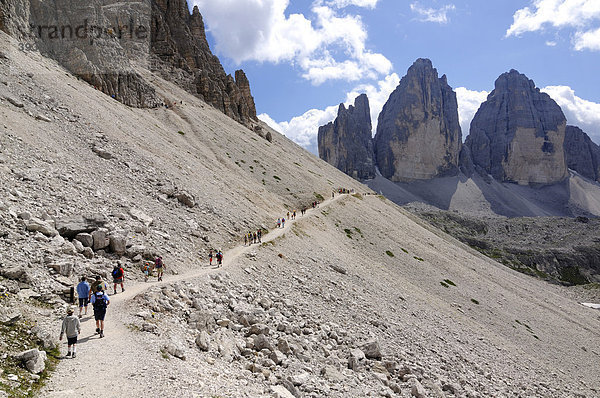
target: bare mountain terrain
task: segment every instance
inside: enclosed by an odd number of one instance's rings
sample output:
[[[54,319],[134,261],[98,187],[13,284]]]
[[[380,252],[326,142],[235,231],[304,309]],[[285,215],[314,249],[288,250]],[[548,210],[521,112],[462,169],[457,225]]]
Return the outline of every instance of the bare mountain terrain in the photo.
[[[594,397],[600,393],[597,373],[600,313],[577,303],[595,296],[548,284],[506,268],[429,225],[272,131],[269,141],[179,87],[140,67],[137,72],[170,107],[150,109],[130,108],[102,93],[35,51],[21,52],[13,39],[0,32],[0,188],[4,194],[0,200],[0,359],[0,396],[88,397],[153,396],[176,397],[353,397],[376,396],[487,397],[491,396]],[[77,359],[64,359],[55,341],[66,309],[65,294],[81,275],[107,277],[118,259],[126,269],[126,291],[112,296],[104,339],[94,334],[93,320],[84,316]],[[164,282],[142,282],[141,259],[163,254],[167,270]],[[323,203],[283,229],[276,229],[275,220],[316,200]],[[34,347],[48,353],[45,372],[18,352]],[[242,235],[259,227],[267,231],[264,244],[243,248]],[[207,250],[221,248],[226,255],[223,268],[207,267]],[[330,195],[338,188],[353,189],[356,195]]]

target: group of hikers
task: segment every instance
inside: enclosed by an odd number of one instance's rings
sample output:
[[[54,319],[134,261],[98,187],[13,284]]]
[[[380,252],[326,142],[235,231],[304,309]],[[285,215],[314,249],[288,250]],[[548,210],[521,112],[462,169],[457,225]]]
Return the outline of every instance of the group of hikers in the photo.
[[[262,243],[262,230],[260,227],[258,230],[254,232],[250,231],[246,234],[245,234],[243,238],[244,242],[244,246],[249,245],[247,246],[258,243]]]
[[[213,257],[216,258],[217,266],[217,268],[222,266],[223,260],[223,253],[221,249],[216,250],[216,253],[213,254],[213,250],[211,249],[209,252],[209,265],[212,266],[213,258]]]

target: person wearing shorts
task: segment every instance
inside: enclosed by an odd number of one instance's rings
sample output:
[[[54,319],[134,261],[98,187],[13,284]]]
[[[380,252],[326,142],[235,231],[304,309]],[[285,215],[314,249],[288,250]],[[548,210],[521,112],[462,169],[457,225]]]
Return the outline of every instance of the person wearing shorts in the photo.
[[[82,316],[82,311],[85,307],[85,311],[84,315],[87,315],[88,303],[89,303],[90,287],[89,283],[86,280],[86,276],[82,276],[80,282],[76,288],[78,296],[79,306],[79,312],[78,317],[81,318]]]
[[[76,350],[77,338],[81,331],[80,322],[78,317],[74,316],[74,311],[72,307],[67,308],[67,316],[63,320],[59,340],[62,340],[66,333],[67,338],[68,350],[66,357],[76,358]]]
[[[157,273],[158,281],[162,281],[164,269],[164,264],[162,258],[162,256],[158,256],[155,261],[155,267],[157,271]]]
[[[94,309],[94,316],[96,323],[96,333],[100,333],[100,338],[104,337],[104,321],[105,319],[107,306],[109,305],[110,301],[109,297],[102,290],[93,294],[91,299],[91,303]]]

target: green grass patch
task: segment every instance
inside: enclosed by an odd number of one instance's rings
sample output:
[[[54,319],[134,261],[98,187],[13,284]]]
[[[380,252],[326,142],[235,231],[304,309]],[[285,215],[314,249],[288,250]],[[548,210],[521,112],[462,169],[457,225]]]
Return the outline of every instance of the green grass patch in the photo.
[[[418,261],[422,262],[426,260],[423,260],[425,259],[415,256],[413,258]]]
[[[404,253],[408,254],[408,251],[406,249],[402,248],[401,249]]]
[[[345,232],[347,237],[351,239],[352,239],[352,231],[349,229],[344,229],[344,233]]]
[[[479,305],[479,301],[475,299],[471,298],[471,302],[477,305]]]
[[[442,282],[439,283],[444,287],[447,288],[451,287],[449,285],[442,281]]]
[[[389,257],[394,258],[392,257],[396,257],[395,256],[392,251],[388,250],[385,252]]]
[[[377,196],[381,201],[385,202],[386,200],[385,196],[381,195],[377,195]]]
[[[352,195],[354,197],[360,200],[363,200],[363,196],[359,193],[356,193]]]
[[[186,134],[182,131],[178,131],[178,135],[179,134],[183,136]]]
[[[316,192],[313,193],[317,200],[322,201],[324,200],[324,197],[320,194]]]
[[[456,284],[452,281],[448,279],[446,279],[443,281],[449,285],[456,287]]]
[[[281,178],[276,175],[274,175],[273,178],[278,181],[281,181]]]
[[[295,165],[299,167],[303,167],[302,166],[300,163],[296,162],[294,162],[294,166]]]

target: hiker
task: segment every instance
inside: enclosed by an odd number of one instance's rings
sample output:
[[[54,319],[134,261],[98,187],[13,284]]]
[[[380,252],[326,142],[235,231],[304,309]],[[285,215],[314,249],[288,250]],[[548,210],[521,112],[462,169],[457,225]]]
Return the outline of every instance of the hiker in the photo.
[[[123,282],[124,278],[124,271],[122,267],[120,262],[118,262],[114,267],[112,273],[114,287],[113,285],[113,294],[117,294],[117,285],[120,284],[122,289],[122,292],[124,292],[124,286]]]
[[[257,243],[257,234],[255,233],[253,233],[253,243]]]
[[[99,275],[98,275],[92,285],[89,295],[89,299],[91,300],[92,295],[97,292],[100,291],[104,291],[108,289],[108,285],[103,281],[101,276]]]
[[[290,213],[288,210],[286,217],[289,219],[290,217]]]
[[[296,217],[296,210],[294,210],[293,213],[293,218],[295,221]]]
[[[213,256],[213,250],[210,250],[209,253],[209,266],[212,266]]]
[[[79,311],[78,318],[82,318],[82,311],[85,306],[85,315],[87,315],[87,311],[88,307],[90,291],[91,289],[89,284],[86,280],[86,276],[82,276],[79,283],[76,288],[78,296],[79,307]]]
[[[219,250],[216,255],[217,259],[217,265],[220,267],[222,264],[223,257],[223,253]]]
[[[67,312],[67,316],[63,320],[59,340],[62,341],[64,335],[66,334],[67,338],[68,351],[65,357],[69,357],[76,358],[76,347],[78,335],[81,333],[81,328],[79,318],[74,316],[74,311],[72,307],[68,307]]]
[[[144,281],[147,282],[149,278],[150,274],[152,270],[152,266],[150,262],[145,260],[142,266],[142,270],[144,274]]]
[[[281,220],[282,219],[278,218],[277,223],[277,228],[280,228],[281,226]]]
[[[245,233],[244,238],[244,246],[248,245],[247,244],[248,237]]]
[[[282,228],[285,228],[285,218],[282,218],[281,220]]]
[[[96,333],[99,333],[101,339],[104,337],[104,323],[106,312],[107,306],[109,305],[110,301],[109,297],[102,291],[98,291],[92,295],[91,301],[94,311],[94,316],[96,323]]]
[[[259,229],[257,231],[258,242],[261,243],[262,243],[262,231],[263,230]]]
[[[155,260],[155,268],[157,269],[157,273],[158,281],[162,281],[164,269],[165,267],[162,258],[162,256],[158,256]]]

